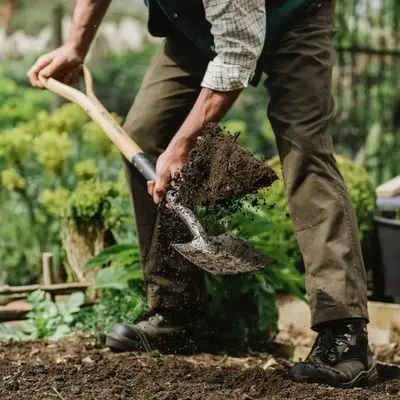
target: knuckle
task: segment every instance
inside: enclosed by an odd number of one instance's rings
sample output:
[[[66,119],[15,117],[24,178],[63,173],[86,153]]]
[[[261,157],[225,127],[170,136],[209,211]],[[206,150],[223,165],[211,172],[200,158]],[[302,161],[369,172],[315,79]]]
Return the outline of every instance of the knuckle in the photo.
[[[42,55],[38,58],[37,63],[40,63],[46,61],[48,58],[48,54],[44,54]]]

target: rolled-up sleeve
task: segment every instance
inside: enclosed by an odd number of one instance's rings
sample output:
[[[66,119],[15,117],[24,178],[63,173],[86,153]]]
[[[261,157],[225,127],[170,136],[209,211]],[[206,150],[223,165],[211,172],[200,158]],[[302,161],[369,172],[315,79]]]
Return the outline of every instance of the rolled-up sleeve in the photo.
[[[265,0],[203,0],[206,17],[211,25],[211,32],[214,38],[216,56],[209,64],[202,82],[202,87],[220,91],[229,91],[241,89],[247,87],[255,72],[258,60],[262,53],[266,34],[266,19]]]

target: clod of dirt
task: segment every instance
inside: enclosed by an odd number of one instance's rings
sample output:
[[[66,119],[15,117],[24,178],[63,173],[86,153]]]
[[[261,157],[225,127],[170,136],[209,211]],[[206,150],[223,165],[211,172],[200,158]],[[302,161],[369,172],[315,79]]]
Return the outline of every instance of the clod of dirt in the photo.
[[[213,206],[223,203],[227,203],[257,191],[262,188],[270,186],[277,178],[276,173],[259,158],[253,155],[238,144],[236,136],[225,133],[218,124],[212,123],[206,127],[198,138],[196,145],[190,153],[188,159],[181,172],[181,177],[175,179],[182,201],[191,208],[198,205]]]

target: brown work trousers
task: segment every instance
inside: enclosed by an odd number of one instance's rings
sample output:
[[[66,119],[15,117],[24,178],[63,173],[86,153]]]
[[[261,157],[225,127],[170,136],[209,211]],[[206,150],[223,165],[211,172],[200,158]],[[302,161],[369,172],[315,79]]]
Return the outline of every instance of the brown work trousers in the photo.
[[[344,182],[333,155],[332,139],[327,132],[327,125],[332,113],[331,78],[335,55],[333,46],[335,5],[333,0],[314,2],[281,40],[276,51],[266,57],[264,71],[268,75],[265,84],[269,94],[268,116],[275,133],[291,214],[306,268],[306,287],[312,315],[312,326],[336,319],[358,317],[368,319],[366,277],[360,245],[356,217]],[[203,52],[181,36],[167,37],[151,63],[140,90],[128,115],[125,129],[142,148],[151,161],[155,163],[187,116],[197,98],[208,62]],[[168,262],[160,262],[154,251],[160,232],[158,211],[147,191],[146,182],[130,164],[126,163],[127,178],[133,201],[150,308],[172,308],[192,313],[206,308],[206,292],[203,274],[177,254]]]

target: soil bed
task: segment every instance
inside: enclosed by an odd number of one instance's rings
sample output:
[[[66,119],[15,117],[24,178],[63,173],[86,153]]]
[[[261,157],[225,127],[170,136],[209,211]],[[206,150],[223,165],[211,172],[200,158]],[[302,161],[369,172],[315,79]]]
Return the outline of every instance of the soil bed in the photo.
[[[322,385],[300,384],[290,381],[286,376],[287,362],[276,363],[266,353],[243,357],[214,356],[205,354],[193,356],[156,356],[152,358],[145,354],[114,354],[104,349],[95,349],[90,341],[85,338],[79,337],[54,343],[41,341],[10,344],[0,344],[0,399],[5,400],[13,399],[24,400],[47,400],[61,398],[68,400],[76,399],[117,400],[131,399],[144,400],[160,399],[167,400],[222,400],[229,399],[240,400],[263,399],[267,400],[330,399],[341,400],[400,399],[400,379],[382,380],[371,388],[342,390]],[[266,368],[266,364],[274,365],[275,369]]]

